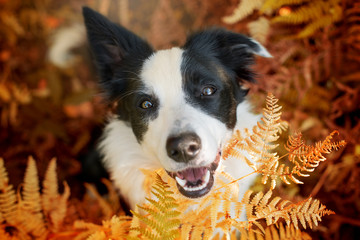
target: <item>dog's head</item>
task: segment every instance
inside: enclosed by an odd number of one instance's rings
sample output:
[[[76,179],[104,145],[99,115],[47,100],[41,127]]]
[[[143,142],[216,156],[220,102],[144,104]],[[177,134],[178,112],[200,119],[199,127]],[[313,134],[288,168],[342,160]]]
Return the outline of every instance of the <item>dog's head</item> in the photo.
[[[129,123],[138,142],[146,153],[157,158],[168,173],[176,179],[179,190],[184,195],[191,198],[200,197],[209,192],[214,182],[214,173],[218,166],[220,160],[222,143],[231,133],[238,121],[236,111],[238,104],[244,100],[247,90],[242,88],[242,82],[247,81],[253,81],[253,74],[250,68],[255,54],[267,57],[271,56],[259,43],[243,35],[220,29],[213,29],[200,32],[191,36],[182,48],[173,48],[166,50],[154,51],[148,43],[124,28],[111,22],[98,13],[88,8],[84,8],[83,12],[90,45],[95,57],[101,79],[101,84],[109,100],[116,103],[117,114],[120,119]]]

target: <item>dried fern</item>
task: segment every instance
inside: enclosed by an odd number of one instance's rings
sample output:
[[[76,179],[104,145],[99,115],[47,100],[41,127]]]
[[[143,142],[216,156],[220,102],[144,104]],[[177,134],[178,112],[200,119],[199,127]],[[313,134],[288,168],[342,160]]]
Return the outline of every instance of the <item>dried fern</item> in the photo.
[[[324,141],[320,141],[311,146],[306,145],[302,139],[302,135],[299,133],[294,136],[289,136],[285,149],[288,151],[288,156],[289,162],[293,164],[293,168],[284,163],[279,162],[287,155],[279,157],[277,152],[273,152],[278,145],[274,144],[278,139],[280,134],[287,127],[286,123],[281,121],[281,107],[277,104],[277,100],[272,94],[268,94],[266,102],[267,102],[263,112],[264,116],[253,129],[252,134],[247,131],[247,137],[242,137],[240,132],[236,133],[225,148],[223,157],[226,159],[231,156],[244,160],[251,167],[258,173],[263,174],[262,183],[266,184],[269,178],[271,179],[271,189],[275,187],[277,178],[290,185],[290,181],[299,184],[303,184],[297,177],[309,177],[308,173],[313,171],[322,161],[326,160],[323,154],[327,154],[345,145],[345,141],[336,142],[332,142],[333,136],[339,132],[333,131]],[[243,154],[244,150],[252,157],[250,159]]]
[[[6,221],[8,223],[12,225],[14,225],[18,222],[17,219],[17,214],[16,195],[12,185],[9,182],[8,176],[6,170],[4,166],[4,161],[1,157],[0,160],[0,209],[2,221]]]
[[[238,229],[241,233],[246,232],[243,237],[251,235],[251,236],[267,234],[268,230],[263,228],[259,221],[266,220],[267,225],[272,225],[284,220],[288,226],[284,228],[288,235],[291,233],[293,238],[295,234],[301,235],[300,231],[294,231],[290,229],[294,227],[298,229],[299,222],[305,229],[308,225],[311,228],[319,222],[324,215],[334,214],[328,210],[316,200],[309,198],[298,203],[293,203],[278,197],[272,198],[272,192],[271,190],[264,194],[260,192],[253,195],[252,191],[248,191],[241,202],[238,202],[228,195],[233,193],[226,193],[226,191],[216,191],[211,193],[207,200],[199,200],[202,202],[196,210],[188,209],[188,213],[181,214],[179,218],[181,221],[181,239],[207,239],[213,236],[215,228],[220,229],[230,240],[233,228]],[[146,226],[151,229],[141,229],[141,235],[136,235],[136,237],[145,236],[149,239],[157,239],[153,232],[158,226],[159,222],[154,223],[147,219],[157,213],[152,212],[147,215],[143,216],[141,220],[147,223]],[[248,217],[248,221],[240,221],[239,218],[244,206],[247,212]],[[165,219],[157,218],[161,222],[166,221]],[[171,195],[176,195],[176,193],[171,193]],[[186,203],[185,207],[190,207]]]
[[[128,232],[129,230],[131,217],[125,216],[114,216],[109,220],[103,220],[102,225],[98,225],[93,223],[89,223],[82,220],[78,220],[74,223],[73,227],[78,230],[82,230],[82,232],[76,234],[74,240],[87,239],[99,240],[102,239],[123,239],[128,237]]]
[[[58,185],[57,180],[58,182],[56,171],[56,160],[54,157],[50,162],[47,169],[43,183],[42,205],[44,214],[49,220],[50,225],[50,229],[54,232],[58,232],[66,215],[67,204],[67,200],[70,195],[70,189],[66,182],[64,182],[64,192],[61,196],[58,192]]]
[[[276,16],[271,19],[271,22],[276,23],[289,24],[293,25],[306,24],[304,28],[295,36],[298,38],[303,38],[311,36],[318,30],[330,26],[342,18],[342,9],[340,5],[341,1],[339,0],[328,0],[330,1],[322,0],[317,1],[301,0],[266,0],[248,1],[242,0],[234,11],[232,15],[224,17],[223,21],[228,24],[232,24],[241,20],[252,14],[254,10],[260,10],[260,13],[264,13],[267,15],[279,9],[283,6],[289,6],[294,9],[288,14]],[[255,24],[258,21],[254,21],[252,25],[249,26],[250,32],[254,32],[257,28]],[[262,14],[259,19],[264,18]],[[265,33],[261,34],[266,37]]]
[[[238,5],[237,7],[232,14],[223,18],[223,21],[228,24],[232,24],[241,20],[245,18],[254,12],[254,10],[260,9],[260,8],[263,4],[265,0],[241,0]]]
[[[308,37],[314,34],[316,30],[329,26],[334,23],[340,20],[342,16],[342,9],[340,5],[341,0],[319,1],[310,1],[306,0],[302,1],[290,1],[286,0],[278,1],[268,0],[263,4],[262,10],[270,9],[274,10],[284,5],[288,5],[297,6],[302,3],[299,7],[295,7],[293,11],[289,14],[282,16],[277,16],[272,19],[272,22],[277,23],[293,24],[294,25],[303,23],[308,24],[297,35],[297,37],[302,38]]]
[[[260,192],[251,197],[252,191],[248,191],[246,194],[246,198],[244,204],[246,205],[248,220],[250,224],[257,221],[261,219],[265,219],[268,226],[278,222],[281,218],[285,220],[288,226],[292,223],[297,230],[299,221],[305,230],[307,225],[312,229],[313,225],[317,226],[322,216],[327,215],[334,214],[334,212],[329,210],[317,200],[313,200],[311,197],[305,200],[298,203],[292,203],[286,200],[282,200],[278,197],[274,198],[270,201],[272,195],[272,191],[270,190],[265,194]]]
[[[37,170],[36,166],[35,161],[32,157],[29,157],[24,179],[23,189],[22,194],[22,198],[18,199],[19,209],[20,213],[19,214],[22,224],[26,231],[36,237],[42,237],[46,234],[47,230],[45,227],[45,223],[44,218],[42,212],[41,200],[40,189]],[[31,219],[31,221],[28,220]]]
[[[134,217],[138,219],[145,224],[145,226],[141,226],[132,228],[131,231],[139,232],[143,236],[148,239],[175,239],[179,233],[180,220],[177,218],[181,213],[175,209],[179,206],[177,202],[173,197],[174,192],[169,189],[171,187],[166,183],[165,183],[159,175],[156,175],[156,181],[152,193],[157,199],[157,201],[150,198],[146,198],[149,204],[142,206],[138,208],[149,214],[145,215],[141,215],[139,212],[133,211]]]
[[[270,21],[266,18],[262,16],[257,19],[257,20],[250,22],[247,26],[249,30],[250,36],[252,37],[261,43],[264,44],[266,43],[267,38],[270,28]]]
[[[150,189],[146,204],[139,206],[133,213],[134,217],[120,216],[113,216],[110,220],[106,220],[100,225],[83,221],[75,221],[72,231],[57,235],[80,240],[85,239],[95,240],[114,239],[210,239],[220,230],[223,234],[222,239],[236,239],[235,229],[240,232],[242,239],[277,239],[285,236],[289,239],[307,239],[305,235],[298,230],[300,225],[304,228],[317,226],[322,217],[333,213],[317,200],[310,197],[296,204],[272,195],[272,191],[254,193],[250,191],[246,192],[242,200],[238,201],[239,184],[234,184],[242,179],[235,179],[221,168],[216,172],[215,187],[209,194],[199,199],[188,199],[177,191],[176,182],[162,169],[155,172],[143,170],[146,179],[144,189]],[[287,124],[281,120],[281,107],[277,104],[278,100],[270,93],[267,98],[261,121],[250,131],[245,128],[244,132],[237,131],[222,151],[224,160],[231,157],[243,160],[253,168],[255,173],[263,174],[263,184],[270,178],[272,183],[271,188],[275,187],[276,179],[281,179],[287,183],[291,182],[302,183],[295,177],[306,177],[325,159],[324,155],[343,146],[344,142],[332,142],[336,131],[329,135],[324,141],[320,141],[313,146],[306,145],[300,133],[289,137],[285,147],[289,154],[279,157],[277,151],[279,135],[286,129]],[[43,195],[40,194],[34,158],[29,158],[28,167],[26,171],[23,190],[18,198],[8,181],[2,158],[0,161],[0,219],[18,230],[17,236],[27,240],[32,237],[45,238],[49,232],[54,233],[61,230],[62,222],[66,209],[66,203],[69,193],[69,188],[65,183],[65,194],[59,195],[57,188],[56,163],[55,159],[51,160],[43,183]],[[114,213],[109,204],[103,200],[103,207],[108,216]],[[248,221],[242,221],[241,215],[245,210]],[[6,239],[9,235],[0,231],[0,236]],[[286,159],[292,167],[279,162]],[[32,218],[31,224],[23,220]],[[282,221],[286,221],[287,227],[282,225]],[[268,227],[261,225],[265,221]],[[220,239],[219,235],[213,239]],[[277,229],[274,224],[279,224]]]
[[[270,225],[264,229],[264,233],[260,233],[252,231],[246,231],[245,229],[241,231],[241,235],[240,240],[253,240],[257,239],[276,240],[282,239],[280,240],[309,240],[313,239],[306,233],[301,231],[300,230],[295,228],[293,224],[289,226],[284,226],[284,224],[280,223],[278,224]],[[238,239],[236,238],[231,238],[231,240],[234,239]]]
[[[307,3],[311,1],[312,0],[266,0],[262,6],[261,9],[263,11],[270,9],[277,9],[283,6],[292,5],[298,5]]]
[[[3,160],[0,158],[0,212],[3,219],[2,223],[12,227],[17,230],[12,234],[18,239],[45,239],[50,232],[54,232],[59,230],[66,213],[67,205],[67,199],[70,193],[69,187],[65,184],[65,190],[63,195],[59,195],[57,191],[56,163],[54,159],[51,161],[47,170],[43,184],[43,194],[40,193],[40,189],[37,171],[35,161],[32,157],[29,157],[24,179],[24,183],[21,191],[16,195],[11,185],[8,184],[7,172],[3,164]]]

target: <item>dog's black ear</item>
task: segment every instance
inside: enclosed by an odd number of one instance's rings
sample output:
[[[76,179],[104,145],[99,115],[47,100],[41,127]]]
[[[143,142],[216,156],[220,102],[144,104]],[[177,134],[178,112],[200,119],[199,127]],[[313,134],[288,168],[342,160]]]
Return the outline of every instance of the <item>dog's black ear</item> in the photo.
[[[105,17],[99,13],[87,7],[83,7],[83,15],[90,47],[94,55],[101,79],[102,86],[108,93],[110,98],[115,97],[118,93],[113,91],[120,91],[125,88],[126,82],[122,78],[121,68],[123,68],[124,62],[135,61],[132,56],[136,56],[137,61],[140,61],[147,58],[154,52],[149,44],[133,33],[121,26],[111,22]],[[133,62],[133,64],[137,64],[138,62]]]
[[[217,58],[224,66],[231,69],[235,73],[237,78],[248,81],[254,81],[254,75],[251,70],[250,66],[254,63],[254,54],[264,57],[271,58],[271,55],[259,42],[244,35],[219,28],[208,29],[190,36],[184,46],[185,50],[189,49],[192,52],[197,52],[200,56],[206,54],[209,56]]]

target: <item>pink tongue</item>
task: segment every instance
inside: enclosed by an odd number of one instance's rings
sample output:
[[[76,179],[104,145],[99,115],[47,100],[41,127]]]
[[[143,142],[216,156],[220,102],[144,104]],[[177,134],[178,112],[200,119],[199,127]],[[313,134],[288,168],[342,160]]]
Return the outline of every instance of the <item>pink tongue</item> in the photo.
[[[186,180],[190,182],[195,182],[202,179],[205,174],[207,170],[207,168],[203,167],[199,168],[192,168],[184,170],[185,171],[178,172],[179,177]]]

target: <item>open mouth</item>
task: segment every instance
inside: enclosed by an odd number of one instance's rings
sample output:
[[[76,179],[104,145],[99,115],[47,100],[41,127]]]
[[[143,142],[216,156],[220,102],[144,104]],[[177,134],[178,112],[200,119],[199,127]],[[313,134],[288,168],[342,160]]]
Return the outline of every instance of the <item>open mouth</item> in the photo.
[[[185,196],[189,198],[198,198],[203,196],[207,194],[211,189],[214,183],[214,174],[220,162],[221,152],[218,152],[215,159],[212,163],[207,166],[191,168],[188,168],[182,171],[174,172],[168,172],[168,174],[176,180],[177,186],[180,192]]]

